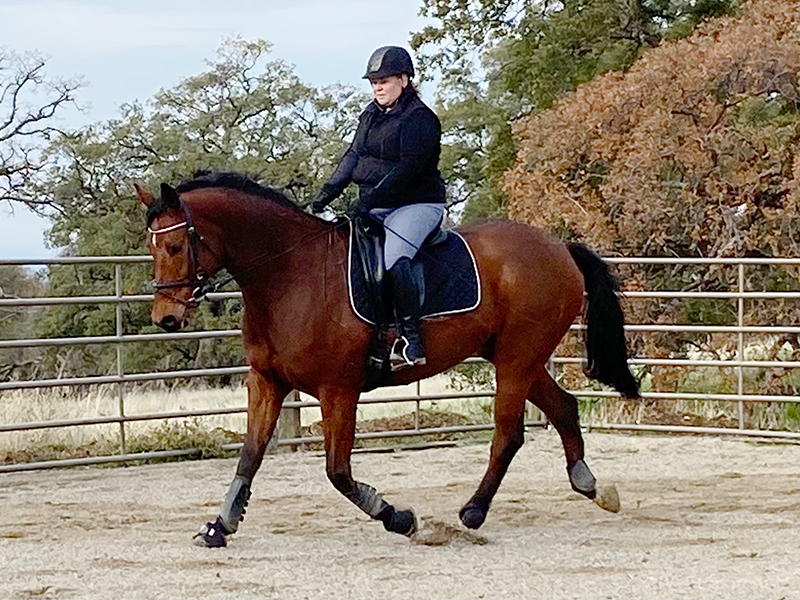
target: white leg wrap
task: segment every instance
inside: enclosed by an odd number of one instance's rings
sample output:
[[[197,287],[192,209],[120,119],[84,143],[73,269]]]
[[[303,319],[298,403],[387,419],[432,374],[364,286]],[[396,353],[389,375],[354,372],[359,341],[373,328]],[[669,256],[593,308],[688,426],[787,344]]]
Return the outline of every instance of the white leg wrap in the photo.
[[[353,496],[350,500],[363,511],[374,519],[377,519],[379,514],[388,506],[376,489],[366,484],[356,481],[355,484],[355,492]]]
[[[220,508],[219,519],[221,523],[225,528],[227,533],[235,533],[238,529],[239,523],[243,520],[246,507],[251,494],[249,482],[244,478],[237,475],[231,483]]]

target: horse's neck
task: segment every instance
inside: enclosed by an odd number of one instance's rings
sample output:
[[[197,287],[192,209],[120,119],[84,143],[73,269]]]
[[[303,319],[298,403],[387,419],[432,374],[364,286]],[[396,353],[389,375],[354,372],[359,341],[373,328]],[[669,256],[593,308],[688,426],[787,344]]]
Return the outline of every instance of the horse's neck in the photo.
[[[209,227],[216,228],[224,254],[224,267],[235,278],[242,289],[253,286],[274,285],[276,281],[286,277],[288,271],[296,273],[313,267],[314,263],[324,259],[325,254],[335,237],[332,226],[318,219],[305,215],[299,211],[265,199],[240,197],[238,201],[229,195],[219,200],[210,202],[203,211],[203,216],[208,222]]]

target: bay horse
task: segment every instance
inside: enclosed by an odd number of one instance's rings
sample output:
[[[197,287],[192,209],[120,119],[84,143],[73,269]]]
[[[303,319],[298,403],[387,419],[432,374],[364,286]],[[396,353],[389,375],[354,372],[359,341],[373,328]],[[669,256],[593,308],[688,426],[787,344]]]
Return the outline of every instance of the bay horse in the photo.
[[[282,194],[234,172],[200,176],[175,188],[162,183],[159,199],[136,185],[137,196],[147,206],[148,246],[154,260],[155,298],[151,314],[152,321],[171,333],[184,327],[212,276],[223,268],[238,282],[244,302],[243,347],[249,365],[247,429],[236,472],[215,521],[205,525],[195,537],[195,544],[211,547],[222,546],[243,520],[252,482],[276,425],[283,400],[294,389],[318,398],[322,412],[327,478],[340,493],[372,518],[382,522],[386,530],[409,536],[418,529],[413,509],[397,510],[372,487],[352,478],[351,463],[358,397],[364,388],[370,327],[355,315],[348,301],[347,274],[348,234],[343,227],[308,214]],[[487,470],[475,493],[458,513],[463,524],[473,530],[481,526],[510,462],[524,441],[523,419],[526,399],[542,410],[562,438],[571,488],[609,510],[619,510],[615,489],[599,486],[585,462],[576,398],[558,386],[546,369],[547,360],[582,309],[586,290],[588,373],[628,397],[639,397],[638,385],[628,368],[623,317],[613,280],[604,261],[582,245],[562,243],[527,225],[507,221],[478,224],[457,230],[469,244],[480,272],[481,302],[473,312],[424,320],[421,327],[428,363],[392,373],[385,385],[402,385],[445,371],[471,356],[481,356],[496,366],[495,425]]]

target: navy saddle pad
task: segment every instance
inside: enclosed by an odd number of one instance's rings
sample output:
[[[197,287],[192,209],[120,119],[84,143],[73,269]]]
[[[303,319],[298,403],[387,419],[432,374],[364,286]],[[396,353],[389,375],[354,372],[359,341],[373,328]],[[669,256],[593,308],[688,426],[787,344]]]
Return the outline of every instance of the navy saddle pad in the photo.
[[[453,230],[447,230],[446,239],[432,246],[424,245],[413,260],[414,269],[422,269],[424,276],[424,297],[421,308],[421,318],[431,318],[468,312],[477,308],[481,299],[480,280],[475,259],[466,241],[462,236]],[[348,256],[348,283],[351,306],[360,319],[371,325],[376,324],[376,312],[373,306],[373,300],[366,281],[357,243],[354,239],[354,226],[351,222]]]

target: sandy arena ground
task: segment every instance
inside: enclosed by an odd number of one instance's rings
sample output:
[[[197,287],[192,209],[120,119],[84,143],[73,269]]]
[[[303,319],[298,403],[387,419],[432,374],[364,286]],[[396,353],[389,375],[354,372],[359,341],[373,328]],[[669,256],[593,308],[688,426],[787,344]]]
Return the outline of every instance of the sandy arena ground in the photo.
[[[556,433],[535,432],[513,463],[483,528],[473,537],[457,534],[441,537],[442,546],[421,545],[385,531],[337,494],[324,477],[324,458],[316,453],[283,454],[267,457],[256,481],[246,520],[227,548],[210,550],[192,546],[191,536],[203,522],[213,517],[235,469],[235,460],[215,460],[117,468],[86,468],[0,475],[0,598],[698,598],[800,598],[800,454],[798,446],[706,437],[625,436],[594,433],[586,435],[587,461],[601,483],[616,483],[623,504],[620,514],[607,513],[570,490]],[[470,497],[485,469],[488,446],[475,446],[354,456],[354,475],[382,490],[390,501],[414,506],[428,533],[435,519],[456,527],[459,507]]]

